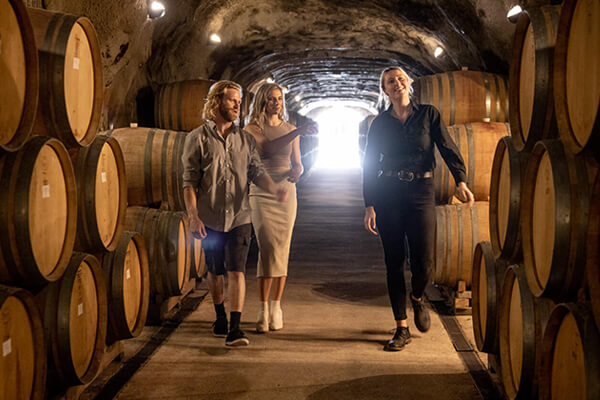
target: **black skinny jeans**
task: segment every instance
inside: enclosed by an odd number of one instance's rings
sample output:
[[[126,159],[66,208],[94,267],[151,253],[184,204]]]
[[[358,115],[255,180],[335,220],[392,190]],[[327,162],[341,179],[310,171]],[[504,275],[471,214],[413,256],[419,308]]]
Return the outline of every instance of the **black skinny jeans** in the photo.
[[[412,294],[416,298],[422,297],[429,278],[433,263],[435,219],[435,211],[433,179],[429,178],[416,180],[411,182],[404,182],[392,177],[379,177],[378,182],[377,198],[375,206],[377,227],[384,251],[387,274],[387,285],[395,321],[406,319],[406,287],[404,275],[404,264],[408,254],[410,254],[410,261]],[[408,240],[409,249],[405,249],[405,235]]]

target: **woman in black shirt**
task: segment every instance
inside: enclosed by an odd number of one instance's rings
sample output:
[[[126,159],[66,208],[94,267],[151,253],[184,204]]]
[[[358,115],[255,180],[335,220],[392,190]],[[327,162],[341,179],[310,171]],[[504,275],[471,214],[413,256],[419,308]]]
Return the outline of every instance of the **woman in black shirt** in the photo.
[[[437,109],[430,105],[416,105],[410,98],[412,80],[400,67],[389,67],[382,72],[380,83],[381,94],[391,106],[374,119],[369,130],[364,162],[363,181],[363,191],[366,209],[364,220],[365,228],[375,235],[379,234],[383,245],[386,265],[388,291],[397,328],[393,338],[384,346],[385,351],[400,351],[410,340],[406,314],[406,293],[403,266],[408,253],[410,258],[412,292],[410,297],[414,312],[416,327],[423,332],[429,330],[430,318],[422,300],[433,262],[435,215],[433,173],[435,165],[434,148],[435,143],[457,183],[456,196],[470,205],[475,201],[473,195],[466,185],[466,168],[457,147],[450,137]],[[404,248],[406,236],[408,248]]]

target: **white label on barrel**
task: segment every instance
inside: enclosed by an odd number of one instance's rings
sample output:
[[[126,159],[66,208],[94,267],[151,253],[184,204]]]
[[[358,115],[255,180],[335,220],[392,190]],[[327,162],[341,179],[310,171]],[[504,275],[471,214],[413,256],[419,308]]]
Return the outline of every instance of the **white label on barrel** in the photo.
[[[78,306],[78,316],[81,316],[83,313],[83,303],[79,303]]]
[[[107,179],[106,176],[106,172],[102,172],[101,175],[101,181],[102,183],[106,183]]]
[[[80,63],[80,59],[78,57],[74,57],[73,60],[73,69],[78,70],[79,70]]]
[[[11,340],[9,337],[7,340],[3,342],[3,347],[2,345],[3,353],[3,357],[5,357],[11,353]]]
[[[126,271],[126,279],[130,279],[131,277],[131,273],[129,267]]]
[[[49,198],[50,196],[50,186],[49,184],[45,184],[43,185],[42,186],[42,198]]]

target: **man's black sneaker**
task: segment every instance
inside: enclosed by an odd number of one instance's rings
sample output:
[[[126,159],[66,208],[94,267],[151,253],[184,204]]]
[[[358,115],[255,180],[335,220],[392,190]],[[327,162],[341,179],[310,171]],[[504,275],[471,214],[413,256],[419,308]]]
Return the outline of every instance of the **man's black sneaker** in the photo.
[[[249,340],[245,334],[241,329],[235,329],[230,331],[227,335],[226,340],[226,346],[248,346],[249,344]]]
[[[399,351],[403,349],[405,345],[411,342],[410,333],[407,327],[397,327],[396,331],[392,339],[388,341],[384,347],[384,351]]]
[[[226,337],[228,332],[228,323],[227,318],[217,318],[217,320],[213,323],[212,328],[213,335],[217,337]]]
[[[414,314],[414,321],[416,326],[419,331],[423,332],[427,332],[430,327],[430,318],[429,313],[422,299],[421,301],[417,301],[413,299],[412,294],[410,297]]]

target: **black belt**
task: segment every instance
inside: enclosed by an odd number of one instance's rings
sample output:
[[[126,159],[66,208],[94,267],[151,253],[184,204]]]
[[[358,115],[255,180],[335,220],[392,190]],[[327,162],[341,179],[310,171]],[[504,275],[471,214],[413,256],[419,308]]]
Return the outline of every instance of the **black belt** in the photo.
[[[405,170],[380,170],[378,173],[378,177],[384,176],[389,177],[393,177],[397,178],[401,181],[411,182],[416,179],[424,179],[433,177],[432,171],[421,172],[417,172]]]

